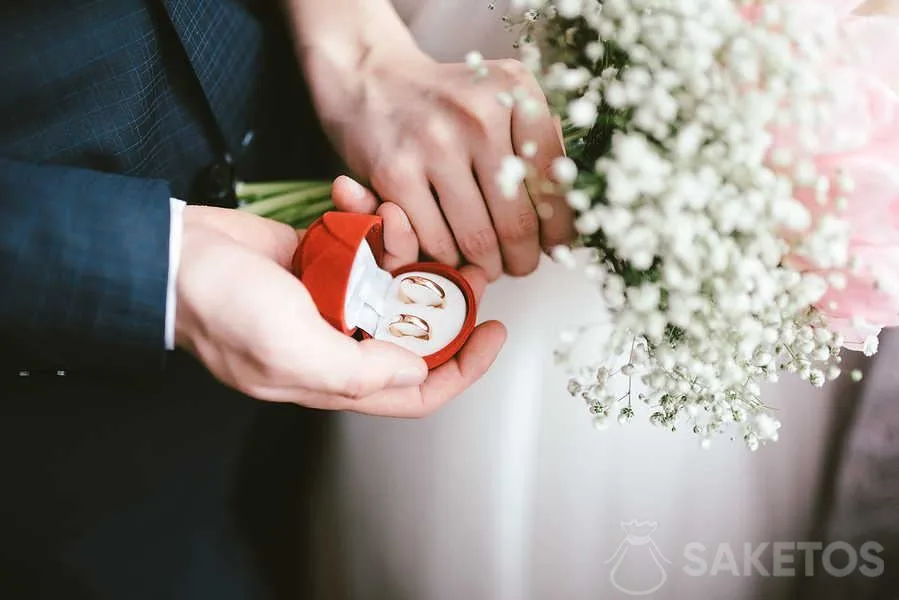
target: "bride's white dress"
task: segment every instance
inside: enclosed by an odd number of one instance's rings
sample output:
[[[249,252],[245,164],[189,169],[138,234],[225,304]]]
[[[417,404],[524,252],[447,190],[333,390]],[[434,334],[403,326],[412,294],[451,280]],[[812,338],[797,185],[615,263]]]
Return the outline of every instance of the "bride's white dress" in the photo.
[[[645,414],[630,424],[596,432],[583,404],[566,393],[564,375],[552,364],[551,351],[561,329],[588,320],[599,299],[581,277],[547,261],[530,278],[502,280],[487,291],[480,316],[502,320],[509,329],[508,343],[494,367],[481,382],[433,417],[419,421],[384,420],[352,415],[340,416],[335,471],[337,526],[327,532],[340,565],[342,594],[353,599],[430,600],[564,600],[622,598],[659,587],[650,598],[728,600],[789,598],[793,581],[784,577],[761,577],[744,559],[762,543],[809,540],[833,422],[840,403],[837,387],[814,392],[809,385],[789,379],[765,390],[765,400],[779,409],[782,440],[751,454],[740,441],[716,440],[711,449],[702,451],[691,432],[672,433],[647,425]],[[507,3],[488,8],[489,0],[395,0],[395,4],[424,48],[439,59],[458,60],[475,48],[488,57],[514,56],[511,37],[499,23]],[[625,526],[635,519],[657,525]]]

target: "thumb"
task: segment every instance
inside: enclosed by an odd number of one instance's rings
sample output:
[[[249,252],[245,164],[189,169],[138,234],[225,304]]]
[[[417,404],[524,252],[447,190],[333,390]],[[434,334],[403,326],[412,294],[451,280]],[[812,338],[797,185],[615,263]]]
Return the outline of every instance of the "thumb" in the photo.
[[[312,372],[316,373],[316,391],[355,399],[362,398],[389,388],[418,386],[424,382],[428,375],[427,365],[422,358],[394,344],[376,340],[357,341],[331,329],[326,343],[317,347],[314,353],[317,364]]]
[[[332,188],[332,200],[336,208],[341,211],[348,212],[371,214],[375,212],[379,203],[377,197],[369,190],[351,178],[343,175],[335,179]]]
[[[284,267],[288,267],[299,243],[298,232],[288,225],[250,213],[235,209],[195,205],[185,207],[184,218],[184,228],[191,228],[199,226],[214,230],[225,235],[245,248],[268,257]]]

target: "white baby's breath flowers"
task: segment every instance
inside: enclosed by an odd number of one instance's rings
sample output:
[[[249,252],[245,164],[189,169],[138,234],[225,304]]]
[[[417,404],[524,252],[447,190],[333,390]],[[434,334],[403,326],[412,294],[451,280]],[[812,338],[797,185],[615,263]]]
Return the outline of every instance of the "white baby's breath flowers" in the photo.
[[[556,182],[565,185],[569,185],[575,182],[578,170],[576,164],[569,158],[565,157],[561,157],[554,160],[551,167],[552,175]]]
[[[508,156],[503,159],[499,172],[496,179],[502,194],[507,198],[512,199],[516,198],[521,184],[525,180],[527,173],[527,167],[524,161],[517,157],[513,156]]]
[[[597,116],[597,103],[584,97],[580,97],[572,101],[568,106],[568,116],[573,125],[577,127],[592,127],[596,120]]]
[[[655,425],[692,430],[707,448],[713,434],[738,429],[750,450],[778,438],[780,424],[762,403],[760,382],[777,380],[779,372],[795,373],[817,387],[838,375],[840,339],[828,330],[822,316],[810,308],[832,283],[809,273],[811,267],[839,270],[848,262],[848,232],[837,214],[841,189],[853,183],[820,175],[809,158],[832,94],[816,76],[828,59],[825,39],[786,4],[757,0],[533,0],[515,2],[527,15],[514,21],[532,35],[541,18],[575,20],[559,39],[585,39],[584,43],[540,44],[539,34],[523,47],[556,111],[574,128],[606,127],[608,150],[580,173],[572,158],[559,159],[552,165],[551,178],[562,187],[568,204],[577,212],[576,230],[598,251],[585,267],[590,279],[597,282],[614,324],[607,351],[629,356],[626,368],[576,364],[572,350],[582,338],[568,335],[555,355],[574,372],[568,390],[585,401],[597,427],[606,427],[610,419],[628,423],[642,405]],[[511,157],[502,166],[499,181],[504,192],[516,192],[528,167]],[[611,394],[611,377],[639,378],[647,390],[638,399]],[[805,188],[819,200],[820,210],[813,214],[794,197]],[[787,132],[800,142],[772,152],[775,131]],[[552,256],[571,268],[582,268],[568,249],[556,248]],[[615,64],[610,53],[626,56],[626,64]]]
[[[466,54],[465,61],[467,66],[474,72],[477,77],[483,77],[487,75],[487,70],[483,56],[480,52],[472,51]]]

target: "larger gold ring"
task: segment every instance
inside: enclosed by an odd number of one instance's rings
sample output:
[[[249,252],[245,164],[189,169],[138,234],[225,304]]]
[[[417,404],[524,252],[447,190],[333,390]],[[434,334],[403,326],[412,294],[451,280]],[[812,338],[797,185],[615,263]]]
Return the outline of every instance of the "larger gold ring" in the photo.
[[[442,308],[445,303],[446,294],[442,287],[430,279],[423,276],[411,275],[404,278],[400,281],[399,294],[404,303],[409,304],[416,304]]]
[[[427,340],[430,338],[430,327],[426,321],[414,315],[405,314],[401,314],[388,325],[388,332],[395,337],[412,337]]]

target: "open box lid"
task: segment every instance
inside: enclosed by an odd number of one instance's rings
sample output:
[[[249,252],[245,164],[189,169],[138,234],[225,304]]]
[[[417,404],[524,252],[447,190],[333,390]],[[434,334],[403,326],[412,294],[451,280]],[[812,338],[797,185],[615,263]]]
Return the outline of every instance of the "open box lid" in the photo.
[[[294,259],[293,265],[295,274],[300,277],[322,315],[332,326],[349,335],[355,333],[358,323],[355,319],[348,319],[347,311],[351,280],[355,264],[359,263],[360,248],[367,246],[375,266],[381,263],[384,254],[383,223],[381,218],[374,215],[334,212],[328,212],[310,226],[302,240]]]

